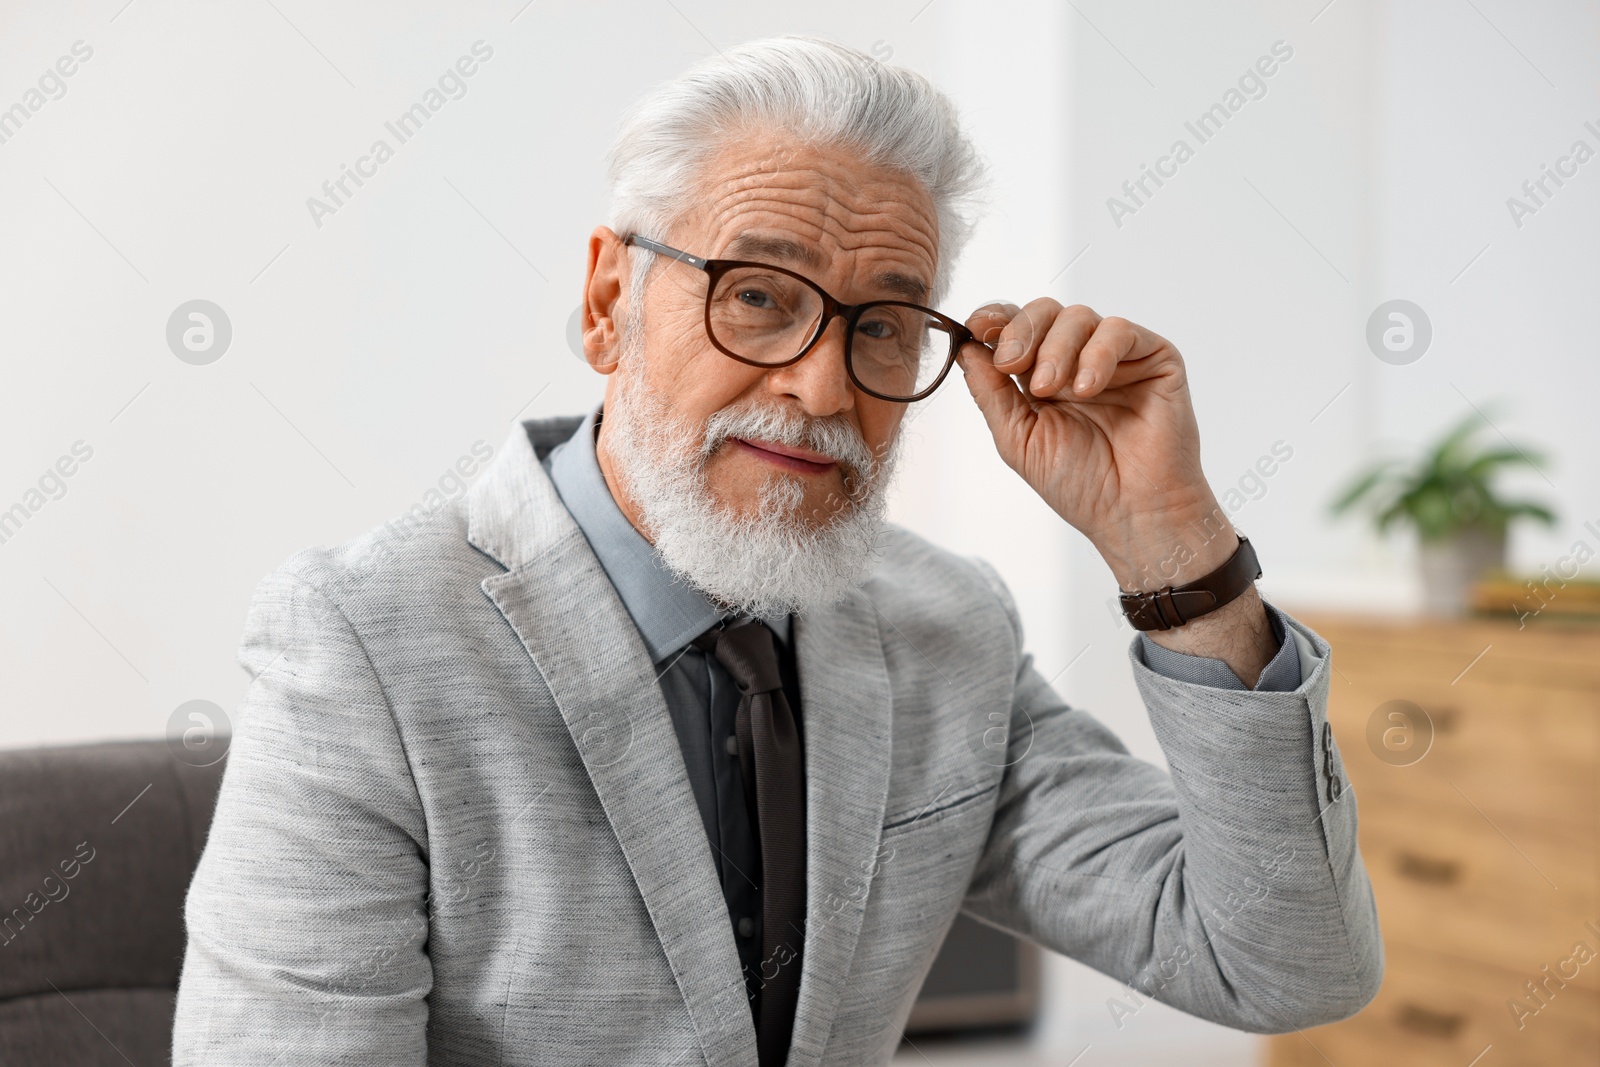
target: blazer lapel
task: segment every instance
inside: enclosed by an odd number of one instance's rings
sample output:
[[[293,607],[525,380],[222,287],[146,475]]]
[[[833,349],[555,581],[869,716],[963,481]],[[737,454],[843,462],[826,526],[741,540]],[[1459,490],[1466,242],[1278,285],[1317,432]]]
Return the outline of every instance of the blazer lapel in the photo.
[[[691,1015],[706,1061],[713,1067],[733,1067],[756,1062],[756,1042],[740,962],[704,831],[677,739],[647,650],[598,561],[542,469],[529,436],[546,428],[532,422],[516,427],[500,455],[468,495],[468,541],[509,569],[482,581],[484,591],[514,629],[548,685],[622,849]],[[810,838],[823,848],[837,846],[842,835],[825,824]],[[838,956],[843,927],[824,938],[823,959]],[[832,862],[819,869],[814,859],[810,868],[825,886],[838,883]],[[824,709],[817,729],[826,735],[841,713]],[[824,743],[835,760],[849,749],[842,741]],[[849,842],[852,857],[870,853],[873,845]],[[815,806],[819,787],[812,784],[807,802]]]
[[[807,787],[807,919],[799,996],[788,1067],[811,1067],[820,1064],[855,953],[868,894],[875,873],[890,774],[891,695],[876,608],[865,591],[857,590],[836,608],[795,617],[796,662],[799,674]]]

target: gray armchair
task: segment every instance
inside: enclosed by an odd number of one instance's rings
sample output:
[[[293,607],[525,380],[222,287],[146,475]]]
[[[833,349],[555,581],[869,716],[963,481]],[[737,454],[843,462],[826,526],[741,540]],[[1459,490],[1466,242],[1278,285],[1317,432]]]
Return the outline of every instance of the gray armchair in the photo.
[[[0,1063],[10,1067],[153,1067],[169,1063],[175,997],[185,944],[182,904],[211,821],[224,762],[197,768],[176,758],[162,739],[0,751]]]

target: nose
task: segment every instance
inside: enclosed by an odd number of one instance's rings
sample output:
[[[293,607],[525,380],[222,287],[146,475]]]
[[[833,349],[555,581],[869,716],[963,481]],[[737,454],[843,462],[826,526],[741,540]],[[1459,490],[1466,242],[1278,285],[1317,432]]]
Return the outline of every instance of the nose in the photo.
[[[830,321],[812,348],[798,362],[767,372],[767,386],[774,394],[794,397],[810,416],[823,417],[852,409],[855,403],[854,390],[846,369],[845,358],[845,319],[839,316]]]

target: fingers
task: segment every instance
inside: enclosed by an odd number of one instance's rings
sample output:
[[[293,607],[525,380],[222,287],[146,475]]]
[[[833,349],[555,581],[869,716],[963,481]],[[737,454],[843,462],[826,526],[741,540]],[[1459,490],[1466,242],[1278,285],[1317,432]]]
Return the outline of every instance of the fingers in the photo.
[[[1008,374],[995,368],[991,351],[978,342],[968,342],[958,354],[958,363],[962,370],[967,386],[1003,456],[1008,454],[1006,449],[1015,438],[1029,411],[1029,402]],[[969,319],[969,329],[973,328]]]
[[[1172,351],[1167,341],[1144,328],[1119,317],[1104,318],[1085,305],[1062,306],[1052,298],[1040,298],[1022,306],[995,301],[970,315],[966,325],[980,341],[993,345],[992,359],[983,359],[986,371],[1016,378],[1025,392],[1041,399],[1067,396],[1082,400],[1143,377],[1148,370],[1125,366],[1164,351]],[[976,384],[994,393],[1000,388],[986,373]],[[1015,401],[1026,401],[1023,393],[1017,393]]]
[[[999,340],[1005,326],[1021,312],[1019,305],[1001,301],[995,301],[984,305],[970,315],[965,324],[978,341],[992,348]]]
[[[1062,308],[1058,301],[1048,298],[1038,298],[1021,307],[1001,333],[994,352],[994,365],[1007,374],[1022,375],[1029,373],[1033,366],[1039,346]]]
[[[1078,399],[1088,398],[1114,385],[1121,386],[1144,375],[1127,365],[1171,349],[1167,341],[1145,328],[1118,317],[1102,319],[1078,353],[1076,374],[1071,381],[1071,390]],[[1068,384],[1064,377],[1060,384],[1064,389]]]
[[[1078,353],[1101,320],[1093,310],[1082,305],[1065,308],[1057,301],[1048,297],[1037,299],[1020,308],[1015,305],[993,304],[979,310],[968,321],[968,327],[982,340],[994,342],[994,367],[1017,378],[1028,392],[1039,397],[1056,395],[1070,379]]]
[[[1030,383],[1030,389],[1037,397],[1054,396],[1069,388],[1082,358],[1081,353],[1104,320],[1091,309],[1082,305],[1075,305],[1064,309],[1056,317],[1039,348],[1034,375]]]

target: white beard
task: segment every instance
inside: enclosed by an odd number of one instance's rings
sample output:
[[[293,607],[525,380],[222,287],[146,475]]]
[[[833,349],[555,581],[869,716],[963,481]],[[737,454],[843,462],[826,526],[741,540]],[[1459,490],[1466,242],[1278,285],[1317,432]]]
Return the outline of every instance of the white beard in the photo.
[[[899,451],[898,433],[883,459],[876,460],[856,429],[842,416],[814,419],[784,408],[737,402],[712,414],[703,433],[675,416],[666,399],[646,381],[641,328],[625,328],[615,394],[603,413],[602,437],[616,473],[640,515],[641,524],[667,567],[681,579],[730,610],[767,618],[836,604],[861,583],[871,570],[887,504],[887,489]],[[834,492],[814,521],[804,514],[805,476],[775,470],[764,479],[754,511],[742,518],[716,500],[707,486],[706,463],[727,437],[751,438],[810,449],[838,460],[845,489],[842,499]]]

